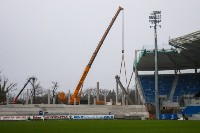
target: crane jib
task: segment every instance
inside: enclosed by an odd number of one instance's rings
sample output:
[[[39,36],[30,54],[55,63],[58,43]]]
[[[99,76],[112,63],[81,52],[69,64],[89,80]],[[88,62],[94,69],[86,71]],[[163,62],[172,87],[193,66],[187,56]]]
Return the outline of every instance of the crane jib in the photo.
[[[112,26],[117,17],[121,10],[123,10],[122,6],[121,8],[120,6],[117,12],[114,17],[113,19],[112,17],[112,20],[109,25],[107,29],[106,30],[106,31],[100,41],[99,44],[98,44],[96,49],[95,50],[95,51],[92,56],[88,64],[89,65],[91,66],[96,56],[102,45],[104,41]]]

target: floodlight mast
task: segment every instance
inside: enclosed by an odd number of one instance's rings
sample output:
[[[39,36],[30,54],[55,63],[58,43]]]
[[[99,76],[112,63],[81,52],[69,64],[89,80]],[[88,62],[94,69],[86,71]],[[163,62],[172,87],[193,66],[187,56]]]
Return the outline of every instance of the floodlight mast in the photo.
[[[154,28],[154,32],[155,46],[155,99],[156,115],[156,119],[160,120],[159,119],[160,110],[159,99],[159,95],[158,80],[158,55],[157,40],[157,26],[161,27],[161,25],[156,25],[161,22],[161,11],[154,11],[150,14],[149,18],[149,22],[152,22],[150,23],[154,25],[149,27],[152,28],[152,27]]]

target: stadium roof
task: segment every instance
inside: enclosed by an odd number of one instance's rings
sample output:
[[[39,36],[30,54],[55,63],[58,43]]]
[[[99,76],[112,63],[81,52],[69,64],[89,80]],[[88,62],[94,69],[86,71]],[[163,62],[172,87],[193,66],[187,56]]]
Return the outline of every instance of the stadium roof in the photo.
[[[175,48],[164,50],[166,49],[158,50],[158,70],[176,70],[189,69],[193,69],[200,68],[200,31],[198,31],[187,35],[172,39],[169,40],[169,44]],[[154,51],[152,50],[142,49],[139,55],[139,57],[135,63],[134,67],[137,67],[137,70],[140,71],[153,71],[155,70],[154,57]]]

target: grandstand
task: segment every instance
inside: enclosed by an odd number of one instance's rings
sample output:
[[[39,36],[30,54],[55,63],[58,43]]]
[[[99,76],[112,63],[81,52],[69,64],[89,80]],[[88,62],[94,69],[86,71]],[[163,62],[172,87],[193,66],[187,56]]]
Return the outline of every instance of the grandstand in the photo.
[[[183,107],[182,113],[186,114],[191,117],[194,114],[199,114],[200,110],[199,111],[200,106],[195,103],[195,107],[190,107],[192,106],[191,100],[200,102],[193,97],[200,91],[200,73],[197,71],[200,67],[200,59],[199,61],[200,54],[199,49],[200,51],[200,31],[198,31],[193,33],[173,39],[168,40],[170,45],[171,45],[171,49],[166,49],[162,48],[158,50],[158,70],[159,72],[158,79],[159,97],[160,101],[161,109],[166,107],[171,108],[178,108]],[[154,49],[147,49],[143,48],[142,50],[136,50],[136,55],[134,64],[136,88],[136,99],[138,103],[144,103],[142,104],[149,103],[154,105],[155,101],[155,77],[153,73],[149,74],[141,74],[147,72],[145,71],[152,72],[155,70],[154,59]]]
[[[163,75],[159,75],[158,80],[159,78],[158,84],[160,91],[160,96],[166,97],[166,100],[176,102],[182,97],[180,96],[186,96],[184,97],[191,96],[191,97],[193,96],[200,91],[200,75],[198,74],[177,74],[177,78],[175,75],[169,74],[161,74]],[[146,102],[154,103],[155,101],[154,92],[155,84],[154,75],[139,75],[140,80],[142,84],[143,91],[146,98]],[[173,84],[177,88],[173,89],[172,88]]]
[[[27,105],[19,104],[12,104],[8,105],[1,105],[0,112],[0,116],[7,116],[5,115],[14,116],[21,116],[26,115],[37,116],[41,110],[42,111],[48,112],[47,115],[106,115],[111,114],[115,116],[113,117],[120,119],[125,118],[125,116],[138,116],[140,119],[141,117],[148,118],[149,116],[149,114],[147,110],[144,105],[132,105],[118,106],[112,105],[114,106],[102,105],[75,105],[55,104],[31,104]]]

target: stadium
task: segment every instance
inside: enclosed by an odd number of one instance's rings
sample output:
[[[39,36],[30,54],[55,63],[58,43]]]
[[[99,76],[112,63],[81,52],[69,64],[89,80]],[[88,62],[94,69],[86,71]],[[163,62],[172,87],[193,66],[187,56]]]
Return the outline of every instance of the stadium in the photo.
[[[157,45],[157,34],[156,29],[161,21],[161,11],[153,11],[149,17],[149,22],[155,26],[149,26],[154,29],[155,46],[144,46],[140,49],[135,50],[135,56],[130,57],[134,59],[131,63],[131,69],[132,73],[127,87],[120,81],[124,78],[120,78],[122,67],[124,67],[126,76],[126,72],[124,56],[124,9],[120,5],[117,11],[108,26],[85,68],[73,93],[70,92],[70,86],[67,93],[63,91],[57,91],[58,87],[58,82],[52,82],[54,86],[45,90],[39,84],[35,76],[29,77],[21,90],[16,94],[10,94],[14,90],[17,83],[12,83],[8,85],[8,79],[0,75],[0,127],[2,132],[18,132],[22,133],[33,132],[43,133],[46,132],[50,133],[74,132],[99,133],[106,132],[110,133],[115,132],[123,133],[136,132],[160,133],[165,132],[175,133],[179,132],[183,133],[194,132],[198,132],[200,128],[199,124],[200,116],[200,64],[199,55],[200,31],[186,34],[176,38],[169,39],[167,45]],[[114,87],[116,84],[116,90],[110,88],[106,90],[99,87],[99,81],[95,88],[83,88],[83,84],[98,53],[111,28],[118,16],[122,11],[122,56],[120,74],[115,76]],[[110,81],[111,79],[106,77],[109,83],[113,85]],[[131,81],[134,87],[129,87]],[[72,78],[74,74],[68,74]],[[103,68],[101,72],[105,72]],[[91,84],[92,80],[88,83]],[[70,61],[74,59],[70,58]],[[63,87],[62,89],[67,89]],[[127,86],[127,78],[126,83]]]
[[[143,49],[141,50],[136,50],[136,55],[134,64],[135,80],[135,99],[133,105],[128,105],[124,103],[116,103],[114,104],[109,102],[105,105],[87,104],[89,105],[81,104],[77,105],[55,104],[15,104],[1,105],[0,112],[0,120],[7,120],[5,121],[14,120],[27,120],[28,118],[33,120],[64,119],[138,119],[142,120],[149,119],[156,119],[155,114],[155,85],[154,74],[142,74],[144,70],[150,73],[154,71],[154,50],[150,49]],[[171,49],[158,49],[158,67],[159,73],[158,77],[159,95],[159,111],[160,109],[159,119],[166,120],[175,120],[179,119],[200,120],[200,104],[199,106],[200,101],[199,97],[200,87],[200,81],[198,69],[200,65],[198,57],[199,55],[198,51],[200,47],[198,46],[200,42],[200,30],[180,37],[168,40],[170,45],[171,45]]]
[[[18,132],[22,133],[31,132],[36,132],[41,133],[46,132],[51,133],[68,131],[69,132],[82,132],[93,133],[94,131],[98,133],[105,132],[111,133],[115,132],[146,132],[150,133],[161,132],[166,132],[177,133],[177,131],[184,133],[193,132],[199,132],[199,122],[193,120],[200,120],[200,101],[199,99],[200,85],[198,69],[199,65],[198,56],[198,44],[200,41],[200,31],[198,31],[178,38],[169,40],[169,44],[173,46],[173,49],[160,49],[158,54],[159,78],[159,106],[160,110],[159,119],[161,120],[152,121],[152,119],[156,119],[155,104],[155,97],[154,88],[155,82],[153,74],[139,74],[143,71],[153,71],[154,66],[153,59],[153,53],[154,51],[146,49],[141,50],[136,57],[134,64],[136,88],[135,89],[135,100],[134,105],[123,105],[114,105],[110,104],[104,105],[77,105],[55,104],[14,104],[0,105],[0,127],[3,132]],[[173,70],[174,74],[160,74],[162,70]],[[182,73],[184,69],[189,69],[189,73]],[[176,120],[190,120],[186,122]],[[9,121],[21,121],[19,122],[11,122]]]

